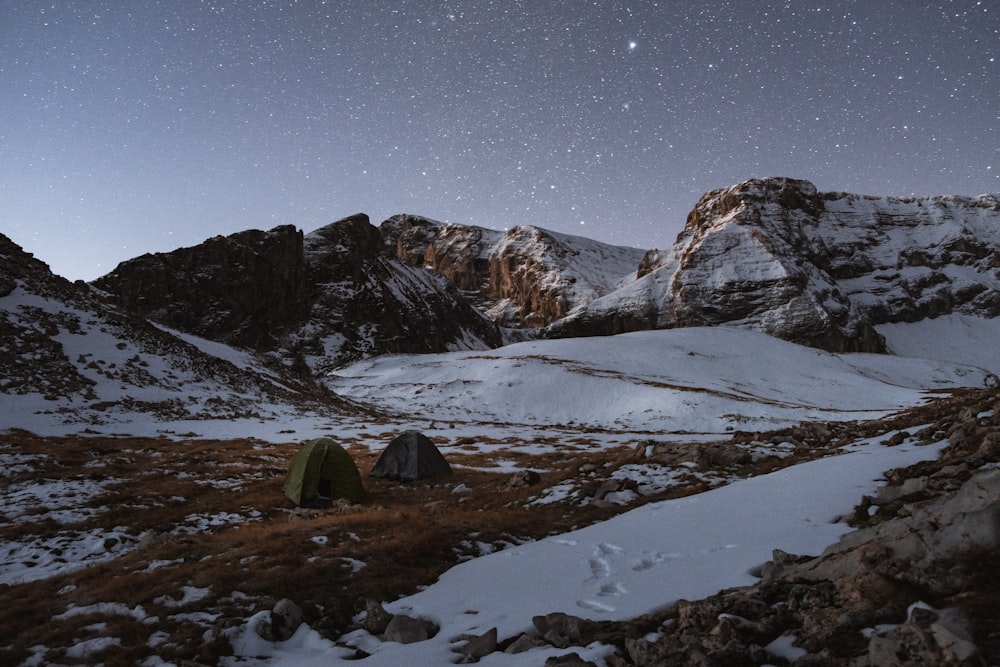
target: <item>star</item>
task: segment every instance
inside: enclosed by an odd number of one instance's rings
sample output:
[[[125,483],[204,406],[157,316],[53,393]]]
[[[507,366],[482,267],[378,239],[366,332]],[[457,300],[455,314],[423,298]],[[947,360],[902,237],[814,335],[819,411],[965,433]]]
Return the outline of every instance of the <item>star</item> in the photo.
[[[995,91],[1000,14],[989,1],[930,0],[914,4],[849,0],[832,13],[772,0],[625,3],[556,1],[548,3],[450,2],[431,0],[302,3],[264,1],[239,3],[92,0],[88,2],[6,3],[0,29],[0,59],[0,218],[4,233],[69,279],[93,279],[134,255],[195,245],[212,236],[291,223],[307,232],[362,210],[377,224],[398,212],[500,230],[526,223],[572,234],[583,219],[594,240],[658,250],[670,246],[701,194],[757,176],[782,175],[812,180],[820,190],[877,195],[971,195],[995,192],[999,186],[996,146],[1000,146],[1000,98]]]

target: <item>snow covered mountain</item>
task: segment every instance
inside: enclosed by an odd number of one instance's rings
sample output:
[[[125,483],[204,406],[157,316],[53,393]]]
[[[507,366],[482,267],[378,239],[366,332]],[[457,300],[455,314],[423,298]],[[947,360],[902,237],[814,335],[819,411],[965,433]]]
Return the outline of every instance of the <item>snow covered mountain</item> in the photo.
[[[472,226],[445,224],[417,216],[399,215],[383,222],[377,231],[362,213],[304,235],[290,226],[213,238],[196,247],[129,260],[95,282],[125,309],[181,331],[271,354],[276,362],[319,377],[343,363],[388,352],[430,352],[488,348],[526,338],[607,335],[639,330],[726,324],[754,329],[788,340],[832,351],[885,352],[885,341],[876,326],[958,314],[992,318],[1000,314],[1000,201],[995,196],[904,199],[818,192],[810,182],[783,178],[756,179],[705,194],[690,213],[685,228],[671,249],[644,252],[523,225],[503,232]]]
[[[990,320],[1000,314],[1000,202],[996,197],[900,199],[817,192],[810,182],[764,178],[705,194],[672,250],[644,252],[525,226],[501,232],[402,215],[374,227],[362,213],[305,234],[291,226],[212,238],[195,247],[134,258],[89,286],[60,279],[5,238],[1,279],[5,391],[40,402],[32,411],[60,411],[70,420],[104,422],[135,405],[181,418],[208,414],[255,415],[253,405],[275,405],[261,397],[277,391],[289,401],[325,400],[328,389],[353,394],[329,374],[351,363],[389,353],[433,353],[487,350],[518,339],[579,337],[641,330],[726,324],[833,351],[872,351],[934,357],[995,372],[966,341],[989,346]],[[221,384],[221,397],[206,405],[193,405],[182,388],[196,382]],[[933,323],[935,350],[929,349],[927,335],[907,327],[914,322]],[[109,378],[125,383],[113,392],[100,383]]]
[[[810,182],[783,178],[756,179],[705,194],[688,217],[686,227],[670,250],[648,252],[632,281],[552,325],[545,332],[551,336],[605,335],[641,329],[727,324],[752,328],[789,340],[836,351],[885,351],[884,341],[874,329],[879,324],[917,321],[950,313],[996,317],[1000,311],[1000,201],[996,196],[907,199],[818,192]]]
[[[592,301],[613,291],[634,275],[644,251],[636,248],[613,246],[577,236],[562,234],[527,225],[520,225],[503,232],[465,225],[445,224],[417,216],[400,215],[383,222],[379,228],[388,246],[395,249],[398,256],[414,266],[424,266],[436,270],[465,292],[494,320],[506,327],[535,329],[576,313]]]

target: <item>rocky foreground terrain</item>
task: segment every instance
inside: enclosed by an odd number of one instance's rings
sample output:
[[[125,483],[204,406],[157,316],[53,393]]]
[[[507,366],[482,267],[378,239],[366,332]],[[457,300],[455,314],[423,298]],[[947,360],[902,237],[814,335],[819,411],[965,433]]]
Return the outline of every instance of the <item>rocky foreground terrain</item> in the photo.
[[[544,642],[559,646],[584,646],[595,640],[615,644],[620,650],[606,662],[612,666],[795,664],[801,666],[901,667],[923,665],[991,665],[1000,662],[1000,582],[995,575],[1000,557],[1000,396],[995,391],[935,406],[937,420],[913,431],[894,431],[886,447],[913,437],[929,443],[947,437],[949,444],[938,460],[888,472],[888,483],[873,497],[862,497],[849,521],[856,528],[816,558],[778,552],[759,570],[760,584],[723,591],[709,599],[677,602],[664,612],[625,623],[600,623],[557,613],[533,619],[539,637],[525,640],[530,644]],[[546,665],[584,665],[570,656],[546,661]],[[479,638],[469,644],[482,651]]]
[[[547,646],[565,650],[546,665],[574,665],[573,649],[598,641],[615,648],[607,665],[986,665],[1000,662],[1000,591],[993,573],[1000,560],[1000,392],[964,391],[889,419],[857,423],[810,423],[769,433],[735,433],[727,439],[686,446],[649,445],[558,455],[505,454],[520,469],[543,470],[541,475],[512,474],[493,467],[493,457],[452,448],[453,476],[414,486],[369,478],[366,504],[294,511],[280,494],[283,465],[295,447],[250,441],[81,438],[41,438],[20,432],[3,435],[0,452],[7,464],[3,483],[16,485],[40,475],[66,489],[35,508],[28,498],[6,509],[11,519],[0,532],[9,544],[17,544],[28,526],[37,536],[23,571],[62,564],[63,571],[2,588],[0,660],[7,664],[139,664],[153,656],[180,665],[213,665],[232,653],[232,632],[261,610],[273,609],[269,622],[257,627],[270,641],[282,641],[303,620],[333,642],[359,626],[389,641],[418,641],[436,632],[432,623],[382,613],[381,603],[411,593],[463,559],[599,521],[639,504],[704,491],[708,472],[719,484],[827,455],[860,438],[880,437],[885,448],[908,442],[949,442],[939,459],[887,473],[888,484],[871,497],[861,497],[848,521],[856,528],[818,558],[778,552],[758,570],[759,583],[698,600],[682,600],[649,615],[624,622],[596,622],[558,612],[534,618],[534,630],[523,635],[455,638],[455,661],[475,662],[496,651],[515,652]],[[636,465],[678,466],[693,473],[689,482],[621,504],[606,501],[634,484],[615,472]],[[374,463],[375,453],[347,442],[364,472]],[[761,451],[793,447],[793,456],[751,456],[748,445]],[[85,568],[73,567],[81,544],[95,561]],[[533,503],[555,488],[563,489],[562,502]]]

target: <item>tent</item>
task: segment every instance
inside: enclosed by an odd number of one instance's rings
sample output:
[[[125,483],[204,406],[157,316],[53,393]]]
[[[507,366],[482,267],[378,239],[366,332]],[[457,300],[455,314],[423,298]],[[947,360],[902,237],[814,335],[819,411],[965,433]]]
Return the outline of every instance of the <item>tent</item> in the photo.
[[[350,454],[329,437],[305,441],[292,460],[284,486],[285,495],[296,504],[302,506],[321,506],[327,504],[334,498],[345,498],[354,502],[362,501],[365,495],[358,469]]]
[[[406,431],[395,438],[389,443],[372,469],[370,475],[376,477],[398,479],[402,481],[412,481],[443,474],[450,474],[452,471],[449,465],[435,445],[424,435],[416,431]]]

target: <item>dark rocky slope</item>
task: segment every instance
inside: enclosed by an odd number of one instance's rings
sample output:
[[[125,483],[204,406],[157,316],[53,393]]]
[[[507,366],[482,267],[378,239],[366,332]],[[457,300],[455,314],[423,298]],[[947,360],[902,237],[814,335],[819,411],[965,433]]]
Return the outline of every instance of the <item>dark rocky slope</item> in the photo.
[[[82,282],[73,283],[53,274],[47,265],[37,260],[0,234],[0,392],[9,395],[11,410],[48,415],[56,422],[99,425],[133,419],[140,412],[166,419],[264,417],[270,414],[265,406],[290,405],[331,415],[354,407],[313,383],[296,382],[292,376],[263,376],[258,369],[244,369],[225,359],[216,357],[128,312],[111,305],[97,290]],[[8,427],[15,415],[6,414]]]
[[[288,225],[267,231],[250,231],[211,239],[195,247],[130,259],[93,283],[125,309],[175,329],[230,344],[268,353],[280,363],[319,375],[339,364],[365,356],[399,352],[430,352],[493,347],[500,344],[499,330],[464,299],[461,293],[441,276],[405,263],[388,254],[379,233],[362,213],[305,234]]]

